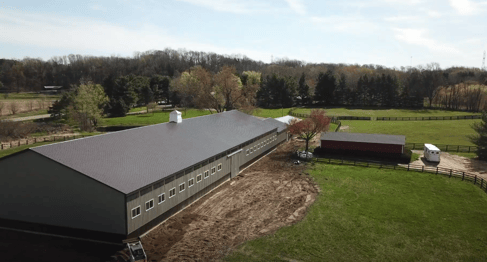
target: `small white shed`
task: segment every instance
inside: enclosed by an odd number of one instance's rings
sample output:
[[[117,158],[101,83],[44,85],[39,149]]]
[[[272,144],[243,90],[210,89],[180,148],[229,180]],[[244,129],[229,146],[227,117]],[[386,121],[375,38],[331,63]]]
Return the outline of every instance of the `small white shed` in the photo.
[[[434,145],[430,144],[424,144],[424,157],[425,157],[427,161],[438,162],[440,162],[440,158],[441,150]]]

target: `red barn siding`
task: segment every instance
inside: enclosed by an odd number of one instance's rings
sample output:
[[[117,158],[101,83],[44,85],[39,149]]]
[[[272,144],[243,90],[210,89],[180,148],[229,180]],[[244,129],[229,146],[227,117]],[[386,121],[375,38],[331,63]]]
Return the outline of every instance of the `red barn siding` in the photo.
[[[321,140],[321,146],[323,149],[346,150],[353,151],[372,152],[379,153],[383,153],[402,154],[402,145],[385,144],[371,143],[353,142],[343,141],[333,141]]]

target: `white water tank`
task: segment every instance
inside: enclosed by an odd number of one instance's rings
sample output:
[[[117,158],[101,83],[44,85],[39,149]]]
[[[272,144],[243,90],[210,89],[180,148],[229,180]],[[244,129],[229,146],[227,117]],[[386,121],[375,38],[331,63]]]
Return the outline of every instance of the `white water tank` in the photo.
[[[175,110],[170,113],[170,117],[169,122],[180,123],[182,122],[182,117],[181,112],[180,112],[176,110]]]

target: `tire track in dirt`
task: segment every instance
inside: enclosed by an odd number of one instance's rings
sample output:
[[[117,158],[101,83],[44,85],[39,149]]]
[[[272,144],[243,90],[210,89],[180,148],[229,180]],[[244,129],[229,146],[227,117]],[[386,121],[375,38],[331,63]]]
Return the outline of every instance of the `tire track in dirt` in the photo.
[[[294,165],[289,153],[302,145],[302,141],[293,140],[280,146],[277,150],[255,163],[229,182],[227,182],[180,213],[171,218],[142,238],[142,242],[148,256],[148,261],[215,261],[226,255],[243,242],[272,233],[281,227],[293,224],[302,219],[305,215],[309,206],[314,202],[319,190],[310,177],[304,174],[305,167],[301,165]]]

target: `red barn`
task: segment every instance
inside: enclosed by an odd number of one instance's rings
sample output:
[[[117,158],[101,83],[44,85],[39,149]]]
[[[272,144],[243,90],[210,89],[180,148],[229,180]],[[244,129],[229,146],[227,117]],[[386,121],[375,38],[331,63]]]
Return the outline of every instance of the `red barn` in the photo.
[[[330,133],[321,133],[321,148],[326,151],[334,151],[346,153],[355,153],[362,154],[366,153],[377,154],[400,155],[404,153],[405,140],[405,136],[399,135],[370,134],[358,133],[330,132]]]

